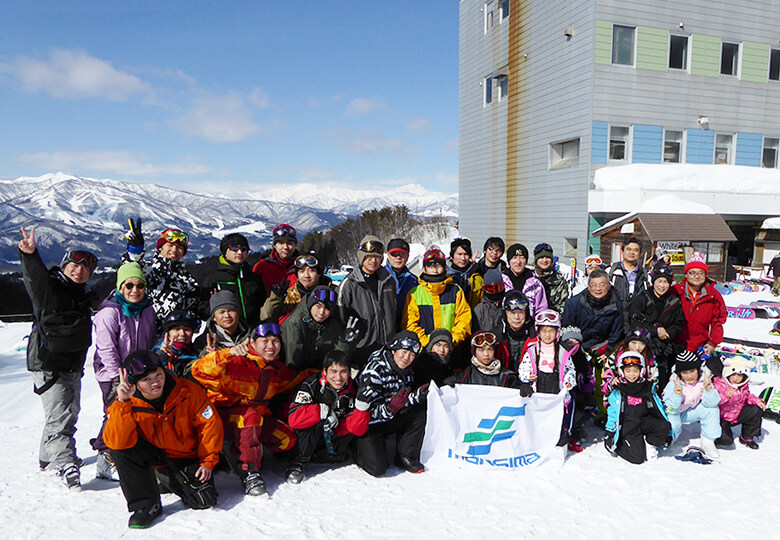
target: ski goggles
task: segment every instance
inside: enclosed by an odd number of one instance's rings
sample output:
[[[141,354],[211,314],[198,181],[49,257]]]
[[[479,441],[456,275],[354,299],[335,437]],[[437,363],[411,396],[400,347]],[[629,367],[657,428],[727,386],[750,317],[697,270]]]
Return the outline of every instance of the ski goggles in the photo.
[[[297,235],[296,229],[291,226],[287,224],[281,224],[273,229],[272,234],[274,238],[287,237],[294,239],[298,238]]]
[[[261,337],[276,336],[280,336],[280,329],[278,324],[274,323],[262,323],[256,327],[253,331],[253,338]]]
[[[543,251],[553,252],[553,249],[551,245],[547,243],[541,243],[534,247],[534,255],[537,255]]]
[[[335,302],[336,300],[336,294],[333,290],[329,289],[318,289],[311,293],[318,302],[326,302],[324,301]]]
[[[83,265],[90,269],[90,271],[94,271],[97,267],[98,261],[97,257],[88,251],[80,250],[74,250],[66,253],[62,260],[61,267],[68,263],[74,263]]]
[[[306,267],[315,268],[319,265],[318,259],[312,255],[302,255],[297,257],[294,264],[296,268],[302,268]]]
[[[619,363],[621,367],[633,366],[642,367],[643,363],[643,357],[638,353],[631,351],[629,351],[622,354],[620,358]]]
[[[602,263],[602,259],[598,256],[593,255],[595,256],[589,256],[586,260],[585,262],[586,266],[597,265],[601,265]]]
[[[249,252],[249,248],[248,246],[240,245],[232,245],[227,248],[229,251],[236,252]]]
[[[560,326],[561,321],[560,316],[557,312],[550,310],[545,310],[536,314],[535,319],[536,325],[551,325]]]
[[[376,241],[371,240],[364,243],[360,246],[359,250],[362,252],[367,253],[382,254],[384,251],[384,246],[382,242]]]
[[[491,332],[481,332],[474,336],[471,340],[471,346],[473,347],[480,348],[484,346],[495,346],[497,342],[496,335]]]
[[[444,254],[440,249],[436,248],[431,248],[424,253],[423,258],[423,265],[437,264],[441,264],[443,266],[446,262],[446,258]]]
[[[420,352],[422,347],[420,342],[411,338],[407,337],[403,337],[392,342],[389,348],[394,351],[402,349],[405,350],[410,351],[416,355]]]
[[[200,321],[192,314],[188,312],[173,312],[164,319],[163,328],[170,329],[180,326],[186,326],[192,328],[194,332],[197,332],[200,326]]]
[[[490,294],[499,294],[505,290],[505,284],[502,282],[498,283],[483,284],[483,289],[485,293]]]
[[[506,311],[512,311],[519,310],[524,311],[528,306],[528,301],[522,298],[514,297],[509,298],[505,297],[502,303],[502,308]]]
[[[183,245],[188,245],[188,235],[180,230],[174,229],[168,229],[162,233],[161,237],[167,241],[165,242],[175,243],[179,243]]]
[[[650,340],[651,336],[650,332],[646,328],[637,327],[632,330],[629,334],[628,338],[626,339],[626,343],[633,339],[637,339],[646,341]]]
[[[127,371],[129,382],[136,384],[141,379],[150,373],[163,366],[162,359],[157,354],[152,351],[144,350],[133,352],[125,361],[124,366]]]

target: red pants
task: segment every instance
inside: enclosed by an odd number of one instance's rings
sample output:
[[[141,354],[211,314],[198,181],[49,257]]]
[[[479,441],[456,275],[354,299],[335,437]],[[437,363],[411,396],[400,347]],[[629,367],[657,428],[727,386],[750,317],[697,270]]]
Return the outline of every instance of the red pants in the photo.
[[[239,460],[242,470],[258,470],[261,465],[263,444],[270,451],[274,453],[290,450],[296,442],[295,432],[291,427],[272,416],[264,416],[251,406],[240,406],[231,408],[220,409],[220,413],[224,426],[226,440],[233,440],[230,447],[231,453]]]

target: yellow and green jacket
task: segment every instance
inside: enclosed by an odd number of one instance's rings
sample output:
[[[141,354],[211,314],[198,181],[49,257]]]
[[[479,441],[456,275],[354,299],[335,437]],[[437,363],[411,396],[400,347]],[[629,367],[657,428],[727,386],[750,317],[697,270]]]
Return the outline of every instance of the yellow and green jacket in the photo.
[[[445,280],[436,283],[426,282],[421,279],[419,284],[408,293],[402,318],[402,328],[415,332],[419,337],[423,346],[427,345],[431,332],[436,329],[443,328],[451,332],[454,345],[462,342],[470,335],[472,315],[471,308],[462,288],[454,282],[452,277],[447,276]]]

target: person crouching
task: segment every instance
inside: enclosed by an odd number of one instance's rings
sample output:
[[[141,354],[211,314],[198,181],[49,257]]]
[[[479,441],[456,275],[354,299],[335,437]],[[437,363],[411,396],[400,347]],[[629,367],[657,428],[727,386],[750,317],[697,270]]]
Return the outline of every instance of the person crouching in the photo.
[[[349,356],[341,351],[333,350],[325,356],[321,373],[311,375],[296,389],[290,408],[288,423],[295,430],[297,441],[295,448],[296,455],[286,473],[287,482],[297,484],[303,480],[305,465],[313,459],[320,462],[335,463],[346,461],[350,458],[355,439],[365,434],[369,423],[368,402],[356,400],[357,385],[350,375]]]
[[[515,372],[504,368],[500,359],[495,356],[495,349],[499,341],[494,333],[486,331],[479,331],[471,338],[471,349],[472,353],[471,364],[463,371],[453,375],[444,382],[448,385],[461,384],[472,384],[505,387],[519,389],[521,385]]]
[[[203,389],[195,383],[175,376],[163,368],[160,355],[148,350],[140,350],[128,355],[119,374],[120,381],[116,389],[116,399],[109,407],[103,437],[117,468],[121,488],[131,514],[129,528],[147,528],[163,513],[156,473],[166,480],[168,486],[189,508],[204,509],[216,505],[217,495],[213,482],[212,472],[218,461],[223,442],[223,428],[221,420]]]

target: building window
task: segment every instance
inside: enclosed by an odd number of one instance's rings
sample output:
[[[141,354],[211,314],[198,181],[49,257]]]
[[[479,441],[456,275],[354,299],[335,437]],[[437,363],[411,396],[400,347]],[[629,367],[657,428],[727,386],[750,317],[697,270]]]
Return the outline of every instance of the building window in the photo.
[[[493,28],[494,24],[494,5],[492,1],[490,1],[485,3],[483,8],[484,14],[484,33],[486,34]]]
[[[510,4],[509,0],[503,0],[500,5],[500,22],[502,23],[509,18],[510,11]]]
[[[720,73],[724,75],[736,76],[738,74],[739,44],[737,43],[729,43],[725,42],[722,43],[721,66]]]
[[[769,79],[772,80],[780,80],[780,50],[774,48],[771,52],[770,58]]]
[[[732,153],[734,134],[716,134],[714,159],[713,164],[732,164]]]
[[[609,159],[615,161],[623,161],[628,159],[628,148],[630,129],[629,127],[614,126],[610,126],[609,153]]]
[[[498,91],[498,101],[502,101],[508,98],[508,75],[500,75],[495,77],[497,87]]]
[[[663,163],[681,163],[683,132],[681,131],[665,130],[664,135],[664,140]]]
[[[549,144],[549,169],[558,169],[571,167],[575,167],[579,165],[579,160],[580,138]]]
[[[672,35],[670,36],[669,55],[669,68],[672,69],[687,70],[688,62],[688,36]]]
[[[762,156],[762,167],[767,168],[778,168],[778,150],[780,146],[780,139],[764,137]]]
[[[483,93],[484,99],[483,106],[487,106],[491,104],[493,100],[493,76],[484,78],[482,83],[483,87]]]
[[[634,42],[635,28],[626,26],[613,25],[612,60],[612,64],[629,65],[634,66]]]

